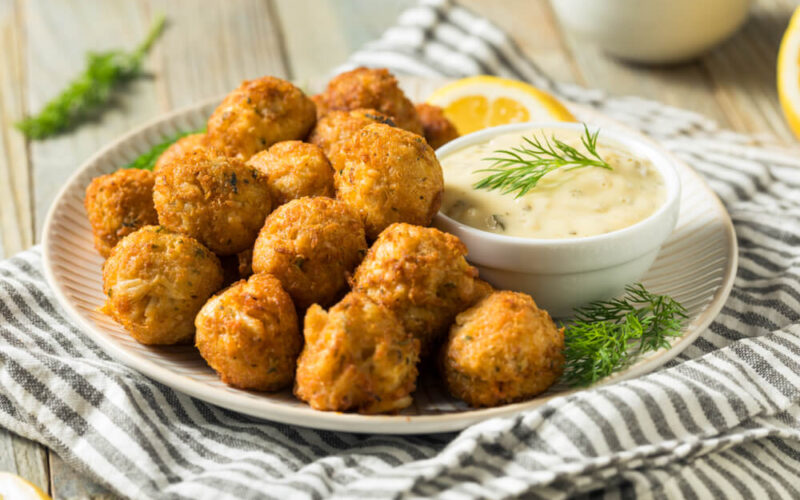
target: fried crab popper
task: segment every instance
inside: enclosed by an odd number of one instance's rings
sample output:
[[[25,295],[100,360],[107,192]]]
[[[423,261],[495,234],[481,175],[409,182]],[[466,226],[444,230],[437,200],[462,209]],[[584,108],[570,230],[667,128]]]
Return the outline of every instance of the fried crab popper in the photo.
[[[252,268],[255,273],[269,273],[275,275],[292,298],[299,311],[303,311],[312,304],[316,303],[326,306],[335,302],[346,289],[348,276],[363,258],[367,248],[363,226],[357,215],[344,203],[327,197],[312,197],[294,200],[276,209],[266,220],[253,249]]]
[[[538,308],[529,295],[507,291],[491,293],[469,309],[459,314],[440,352],[440,366],[446,386],[451,394],[475,407],[500,405],[530,398],[546,390],[562,375],[564,363],[563,349],[564,343],[563,329],[558,329],[546,311]]]
[[[270,76],[266,76],[258,79],[244,82],[224,99],[209,119],[207,125],[207,142],[210,146],[220,149],[230,156],[237,156],[244,160],[280,141],[302,139],[306,136],[313,126],[316,119],[315,103],[299,89],[287,81]]]
[[[306,313],[304,324],[305,345],[298,361],[294,394],[317,410],[342,411],[352,410],[368,414],[398,411],[410,405],[418,373],[417,368],[419,345],[417,340],[405,332],[399,320],[391,311],[363,294],[352,292],[327,312],[315,304]]]
[[[276,391],[289,386],[293,380],[297,357],[302,347],[302,340],[298,327],[298,321],[293,303],[276,277],[266,274],[256,274],[245,280],[241,280],[213,297],[204,305],[195,319],[196,333],[195,344],[203,358],[219,375],[223,382],[234,387],[262,391]]]
[[[333,169],[322,149],[316,145],[294,140],[280,142],[273,145],[267,150],[259,152],[248,161],[248,165],[260,171],[266,177],[266,181],[269,187],[273,203],[275,207],[297,198],[315,196],[334,197]]]
[[[391,310],[397,315],[407,332],[420,340],[422,355],[431,352],[440,338],[444,335],[458,313],[465,309],[488,292],[489,285],[477,279],[478,271],[465,261],[466,248],[457,237],[434,228],[398,223],[387,228],[374,243],[353,276],[353,290],[362,293]]]
[[[108,257],[113,247],[124,237],[142,227],[158,223],[158,217],[153,202],[153,189],[155,177],[151,171],[135,169],[123,169],[113,173],[94,178],[86,190],[84,205],[92,228],[95,249],[104,257]]]
[[[158,158],[154,166],[153,170],[157,175],[165,166],[173,163],[183,156],[199,148],[203,148],[207,147],[206,142],[206,133],[196,133],[185,136],[179,139],[167,148]]]
[[[396,79],[387,69],[372,69],[361,67],[338,75],[331,79],[324,92],[315,98],[319,106],[325,109],[327,113],[338,110],[348,111],[363,108],[374,109],[391,117],[398,126],[415,134],[423,135],[423,128],[414,106],[399,87]]]
[[[308,141],[320,147],[331,161],[337,155],[341,145],[366,126],[376,123],[381,123],[392,126],[396,126],[389,116],[373,109],[358,109],[347,111],[333,111],[318,120],[309,136]]]
[[[416,109],[424,130],[424,136],[431,147],[435,150],[452,140],[458,138],[459,134],[452,122],[445,116],[442,108],[428,103],[420,103],[416,105]]]
[[[163,167],[157,176],[153,196],[160,224],[172,230],[192,236],[219,255],[232,255],[252,247],[257,235],[272,207],[268,186],[264,175],[238,158],[225,156],[218,151],[210,148],[198,148],[177,157],[175,161]]]
[[[140,343],[151,345],[164,345],[190,341],[194,333],[194,319],[200,309],[209,297],[222,286],[223,274],[219,260],[214,254],[193,238],[172,232],[161,226],[147,226],[129,235],[115,246],[103,267],[103,289],[107,299],[102,311],[116,320]]]
[[[429,225],[441,204],[444,186],[442,169],[432,149],[422,137],[398,128],[376,123],[363,128],[343,144],[334,158],[336,196],[359,214],[363,221],[368,239],[373,240],[387,227],[394,222],[404,222],[425,226]]]

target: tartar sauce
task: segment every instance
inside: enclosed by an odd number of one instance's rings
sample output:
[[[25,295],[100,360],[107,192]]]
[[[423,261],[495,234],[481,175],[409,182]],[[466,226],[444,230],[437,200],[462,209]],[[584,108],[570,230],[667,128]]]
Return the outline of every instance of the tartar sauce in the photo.
[[[441,162],[444,174],[445,186],[442,210],[448,216],[472,227],[504,235],[534,238],[566,238],[583,237],[606,233],[627,227],[648,217],[664,203],[666,196],[663,178],[649,160],[635,157],[614,142],[604,142],[601,130],[597,146],[598,153],[613,169],[589,167],[570,170],[562,168],[545,175],[534,188],[522,197],[516,198],[516,193],[504,194],[499,190],[474,189],[474,184],[490,174],[476,171],[491,166],[491,162],[483,160],[497,150],[504,150],[523,145],[523,137],[549,138],[553,136],[586,153],[580,141],[581,132],[562,129],[537,129],[498,135],[487,142],[465,147],[446,156]]]

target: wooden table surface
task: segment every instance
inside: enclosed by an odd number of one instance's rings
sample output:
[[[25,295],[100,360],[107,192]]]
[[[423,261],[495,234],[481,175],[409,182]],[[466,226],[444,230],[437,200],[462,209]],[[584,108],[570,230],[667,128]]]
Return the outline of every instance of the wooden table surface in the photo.
[[[269,74],[301,80],[326,74],[362,44],[377,37],[413,0],[0,0],[0,259],[38,243],[46,210],[64,181],[89,155],[121,134],[165,112],[233,89],[243,79]],[[749,21],[735,36],[697,61],[676,66],[655,68],[622,64],[560,29],[547,0],[506,0],[500,9],[494,0],[463,0],[465,5],[490,18],[513,35],[526,54],[557,79],[599,88],[621,95],[637,95],[698,111],[735,130],[773,137],[777,142],[795,142],[781,114],[775,88],[775,67],[779,41],[798,0],[756,0]],[[166,14],[169,26],[146,61],[153,77],[136,81],[99,120],[47,141],[28,142],[11,125],[29,111],[37,111],[83,67],[85,51],[134,46],[142,38],[156,12]],[[15,471],[58,499],[115,498],[99,485],[80,474],[45,447],[0,429],[0,470]]]

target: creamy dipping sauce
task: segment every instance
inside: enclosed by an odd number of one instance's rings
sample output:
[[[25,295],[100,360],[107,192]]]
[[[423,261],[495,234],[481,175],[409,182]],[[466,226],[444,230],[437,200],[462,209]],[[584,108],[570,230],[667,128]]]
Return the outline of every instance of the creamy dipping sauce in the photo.
[[[449,154],[441,161],[445,183],[442,212],[460,222],[479,229],[509,236],[550,239],[584,237],[611,232],[630,226],[650,216],[665,202],[666,192],[663,178],[649,160],[632,156],[628,151],[610,141],[604,141],[601,130],[596,151],[613,169],[589,167],[570,170],[562,168],[546,174],[533,189],[518,199],[516,193],[504,194],[499,190],[474,189],[474,184],[490,173],[475,171],[492,166],[492,162],[484,160],[498,150],[504,150],[523,145],[523,137],[556,138],[586,153],[580,139],[582,132],[563,129],[537,129],[509,133],[497,136],[484,143],[468,146]]]

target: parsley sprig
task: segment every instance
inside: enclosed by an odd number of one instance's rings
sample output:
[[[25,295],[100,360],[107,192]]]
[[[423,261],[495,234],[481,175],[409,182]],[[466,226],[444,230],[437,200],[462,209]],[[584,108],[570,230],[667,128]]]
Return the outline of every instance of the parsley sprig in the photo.
[[[158,159],[166,149],[181,138],[197,133],[205,132],[205,128],[196,130],[181,132],[169,137],[161,142],[155,145],[149,150],[145,152],[123,167],[127,169],[134,168],[138,169],[153,170],[154,167]]]
[[[87,66],[84,72],[76,78],[57,96],[46,104],[37,115],[28,117],[17,123],[16,127],[30,139],[43,139],[64,131],[75,125],[79,121],[86,118],[103,104],[107,103],[116,87],[142,74],[142,64],[144,57],[163,29],[165,22],[165,16],[159,16],[154,22],[146,38],[132,51],[115,50],[104,52],[90,52],[87,56]]]
[[[671,339],[681,334],[683,322],[687,317],[685,308],[669,296],[652,294],[641,284],[627,286],[623,297],[589,304],[576,310],[573,321],[565,327],[565,352],[566,364],[562,381],[573,386],[587,386],[629,365],[635,358],[643,353],[669,347]]]
[[[596,152],[599,130],[592,134],[584,123],[584,134],[581,141],[588,155],[552,136],[548,139],[547,137],[523,137],[523,145],[509,149],[495,151],[492,156],[483,160],[493,162],[491,166],[477,171],[490,174],[473,185],[474,189],[501,190],[502,194],[516,193],[517,199],[536,187],[542,177],[555,170],[562,168],[569,170],[590,167],[598,167],[610,170],[613,168]]]

